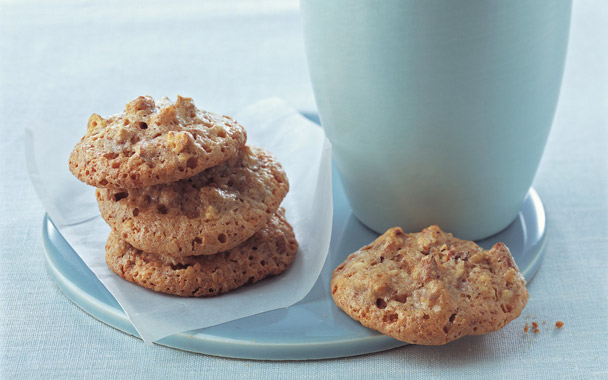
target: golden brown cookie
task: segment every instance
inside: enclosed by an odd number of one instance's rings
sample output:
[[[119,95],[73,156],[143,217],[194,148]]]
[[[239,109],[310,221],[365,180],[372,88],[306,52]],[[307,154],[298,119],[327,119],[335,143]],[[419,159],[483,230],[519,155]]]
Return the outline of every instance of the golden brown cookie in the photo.
[[[191,297],[213,296],[228,292],[244,285],[254,283],[266,277],[279,274],[286,270],[295,258],[298,246],[292,228],[285,219],[283,210],[279,209],[263,228],[242,244],[226,252],[219,253],[215,255],[177,258],[175,257],[144,252],[136,249],[113,233],[109,236],[106,246],[106,261],[112,271],[124,279],[155,291],[182,296]]]
[[[123,113],[105,119],[95,113],[90,117],[85,135],[76,145],[69,158],[69,167],[72,173],[82,181],[92,186],[108,188],[137,188],[171,182],[189,177],[218,164],[235,155],[246,142],[246,133],[243,127],[231,118],[196,109],[192,99],[178,96],[176,103],[164,98],[156,102],[150,97],[141,96],[128,103]]]
[[[108,189],[98,188],[96,194],[102,216],[117,234],[136,248],[148,252],[161,252],[168,255],[179,256],[206,255],[228,250],[242,243],[264,226],[272,214],[276,211],[289,188],[287,178],[279,162],[269,153],[261,149],[244,146],[238,155],[219,165],[208,169],[191,178],[168,184],[136,189]]]
[[[352,254],[334,270],[331,282],[331,291],[336,305],[365,326],[405,342],[426,345],[444,344],[466,335],[476,335],[498,330],[520,315],[527,302],[528,293],[525,287],[525,280],[519,271],[507,247],[502,243],[498,243],[489,250],[484,250],[473,242],[455,238],[450,234],[442,231],[436,226],[431,226],[419,233],[405,234],[400,227],[390,229],[371,244]]]

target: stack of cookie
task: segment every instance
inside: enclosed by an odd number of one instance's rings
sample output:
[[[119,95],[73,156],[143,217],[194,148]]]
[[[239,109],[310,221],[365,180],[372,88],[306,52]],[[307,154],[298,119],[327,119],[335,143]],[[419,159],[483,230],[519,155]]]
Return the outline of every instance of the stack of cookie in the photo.
[[[196,109],[191,99],[178,96],[176,103],[163,98],[156,103],[151,97],[140,97],[128,103],[123,113],[106,118],[93,114],[89,120],[86,133],[70,155],[69,165],[72,173],[87,184],[97,187],[96,196],[102,216],[112,229],[106,245],[106,261],[112,271],[127,280],[156,291],[183,296],[215,296],[285,271],[293,261],[298,247],[292,228],[287,221],[280,204],[290,188],[286,175],[276,158],[264,150],[246,145],[246,130],[231,118]]]

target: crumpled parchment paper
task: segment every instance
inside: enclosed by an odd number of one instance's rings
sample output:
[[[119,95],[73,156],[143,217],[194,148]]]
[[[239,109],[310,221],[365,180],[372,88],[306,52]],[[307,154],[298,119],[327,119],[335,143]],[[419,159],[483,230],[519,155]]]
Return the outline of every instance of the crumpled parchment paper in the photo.
[[[49,215],[62,235],[120,304],[145,342],[153,342],[175,333],[208,327],[271,310],[288,307],[303,299],[316,282],[328,253],[332,224],[331,147],[322,130],[279,99],[274,98],[255,103],[232,116],[246,128],[248,135],[248,144],[261,147],[274,153],[283,165],[290,182],[290,191],[282,204],[285,208],[288,221],[292,224],[299,244],[299,250],[293,265],[283,274],[217,297],[205,298],[184,298],[157,293],[127,282],[109,270],[105,262],[105,242],[110,230],[99,214],[93,188],[78,181],[68,170],[68,157],[76,141],[84,134],[87,120],[82,120],[80,128],[60,129],[41,124],[26,127],[26,154],[29,174],[40,199]],[[80,135],[73,136],[76,129]],[[96,112],[92,106],[91,113]]]

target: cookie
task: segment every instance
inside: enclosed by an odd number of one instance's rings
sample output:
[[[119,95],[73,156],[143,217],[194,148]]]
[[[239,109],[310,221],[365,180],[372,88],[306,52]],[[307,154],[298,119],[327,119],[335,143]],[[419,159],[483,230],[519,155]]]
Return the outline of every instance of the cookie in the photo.
[[[106,118],[94,114],[90,117],[85,135],[76,145],[69,158],[69,170],[80,180],[95,187],[114,188],[137,188],[171,182],[190,177],[222,162],[235,155],[246,142],[246,133],[243,127],[231,118],[204,111],[198,110],[191,99],[178,96],[176,102],[170,102],[166,97],[156,102],[150,97],[141,96],[128,103],[123,113]]]
[[[254,283],[266,277],[279,274],[286,270],[295,258],[298,247],[292,228],[285,219],[284,213],[282,209],[273,215],[265,226],[244,243],[228,251],[208,256],[185,257],[181,258],[144,252],[136,249],[112,232],[107,240],[106,249],[106,261],[110,269],[124,279],[155,291],[182,296],[193,297],[213,296],[228,292],[244,285]]]
[[[96,192],[99,208],[104,219],[120,237],[138,249],[148,252],[161,252],[168,255],[179,256],[206,255],[229,250],[245,241],[264,225],[272,214],[276,211],[289,188],[286,175],[276,158],[262,149],[244,146],[238,155],[219,165],[208,169],[193,177],[172,183],[137,189],[108,189],[98,188]]]
[[[405,234],[400,227],[390,229],[369,245],[352,254],[334,270],[331,282],[331,292],[337,306],[365,326],[405,342],[426,345],[444,344],[466,335],[476,335],[498,330],[519,316],[526,304],[528,297],[524,278],[520,273],[507,247],[502,243],[498,243],[489,250],[484,250],[473,242],[454,238],[451,234],[443,232],[436,226],[431,226],[419,233]]]

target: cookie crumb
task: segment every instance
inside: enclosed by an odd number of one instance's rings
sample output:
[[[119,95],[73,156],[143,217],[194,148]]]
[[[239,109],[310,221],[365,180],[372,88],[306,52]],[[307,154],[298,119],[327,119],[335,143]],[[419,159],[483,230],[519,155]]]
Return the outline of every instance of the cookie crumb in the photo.
[[[556,321],[555,326],[556,328],[560,329],[564,326],[564,322],[560,321]]]
[[[529,326],[527,322],[526,321],[524,328],[524,332],[527,333],[528,333],[529,329]]]
[[[539,326],[537,322],[533,321],[532,323],[532,327],[535,329],[538,329]]]

